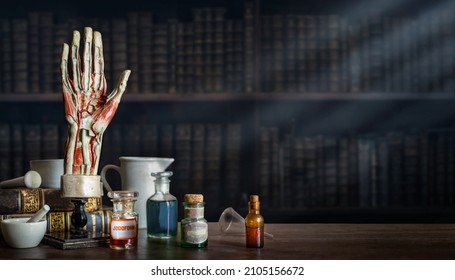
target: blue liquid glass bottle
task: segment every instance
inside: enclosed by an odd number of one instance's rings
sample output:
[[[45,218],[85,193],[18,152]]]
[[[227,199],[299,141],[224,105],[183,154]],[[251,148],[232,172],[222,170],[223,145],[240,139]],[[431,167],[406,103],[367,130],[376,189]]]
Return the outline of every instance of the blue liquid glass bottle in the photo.
[[[147,201],[147,233],[148,237],[157,238],[170,238],[177,235],[177,199],[169,192],[170,186],[170,182],[169,178],[173,173],[170,171],[151,173],[151,175],[155,177],[155,193]]]

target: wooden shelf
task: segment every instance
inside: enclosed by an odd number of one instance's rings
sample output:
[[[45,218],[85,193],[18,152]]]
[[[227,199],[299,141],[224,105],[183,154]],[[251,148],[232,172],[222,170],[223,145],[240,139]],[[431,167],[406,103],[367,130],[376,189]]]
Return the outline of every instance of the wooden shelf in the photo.
[[[215,102],[238,101],[323,101],[325,100],[330,101],[369,100],[373,101],[380,100],[450,100],[455,101],[455,95],[452,93],[325,93],[322,92],[318,93],[260,93],[250,94],[228,93],[186,94],[153,93],[143,94],[133,94],[125,93],[121,100],[124,102]],[[0,94],[0,102],[7,102],[11,103],[24,102],[62,102],[62,95],[58,93],[44,94],[17,94],[11,93],[9,94]]]

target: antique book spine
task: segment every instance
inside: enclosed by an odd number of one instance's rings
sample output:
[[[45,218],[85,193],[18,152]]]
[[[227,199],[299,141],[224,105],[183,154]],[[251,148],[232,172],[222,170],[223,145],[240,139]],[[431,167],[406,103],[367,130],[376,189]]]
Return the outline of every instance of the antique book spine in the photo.
[[[141,154],[140,147],[141,149],[141,140],[142,134],[141,125],[136,123],[130,123],[128,124],[124,124],[122,128],[122,136],[125,141],[123,141],[123,143],[122,154],[128,156],[140,156]]]
[[[158,157],[159,153],[159,144],[158,125],[156,124],[144,124],[141,129],[142,133],[141,142],[141,153],[143,156],[150,157]]]
[[[195,65],[194,46],[195,42],[194,35],[194,25],[192,22],[184,23],[184,47],[183,45],[184,51],[184,86],[183,93],[195,93]]]
[[[442,130],[436,130],[431,133],[434,133],[435,138],[433,143],[435,152],[435,162],[434,166],[435,170],[435,199],[436,205],[441,207],[448,206],[448,187],[447,183],[448,171],[447,169],[448,165],[448,131],[440,129]]]
[[[296,65],[297,55],[296,49],[297,43],[296,39],[297,35],[296,15],[285,15],[284,18],[284,43],[285,41],[284,50],[284,80],[285,78],[284,87],[284,91],[294,93],[298,91],[297,82],[297,69]]]
[[[7,180],[13,178],[11,175],[12,175],[11,170],[11,151],[12,143],[11,138],[10,125],[8,124],[0,124],[0,181]]]
[[[39,16],[39,73],[40,93],[53,93],[54,79],[60,76],[54,76],[53,61],[54,59],[59,60],[59,59],[53,56],[54,28],[54,16],[52,12],[41,12]],[[33,49],[33,45],[30,45],[29,51]],[[31,65],[30,61],[28,65]]]
[[[303,176],[303,182],[299,184],[304,188],[304,204],[299,203],[295,206],[299,207],[302,206],[308,208],[319,206],[316,203],[316,197],[318,185],[317,184],[317,163],[316,136],[306,135],[302,137],[302,150],[301,152],[303,155],[296,154],[295,156],[301,157],[303,161],[303,171],[301,169],[300,172],[304,172],[301,176]],[[297,170],[296,172],[298,175],[299,173]],[[299,139],[297,137],[296,141]],[[298,160],[296,157],[296,162]]]
[[[296,35],[295,39],[296,43],[296,60],[295,60],[297,87],[297,91],[302,94],[308,90],[307,86],[306,73],[307,72],[306,67],[306,50],[307,46],[306,41],[306,23],[305,21],[306,17],[302,15],[295,15],[296,25]]]
[[[266,93],[272,91],[272,76],[273,54],[273,50],[272,46],[273,42],[272,31],[272,17],[269,15],[262,15],[261,18],[261,39],[260,37],[261,68],[257,71],[261,71],[259,72],[261,92]],[[246,54],[244,60],[244,65],[248,61],[246,60]],[[246,77],[247,73],[245,73],[245,88],[246,86]],[[246,42],[246,36],[245,34],[244,45]],[[245,33],[247,30],[245,25],[245,27]],[[245,67],[245,71],[247,70]]]
[[[0,49],[1,47],[1,69],[2,74],[0,78],[2,80],[1,85],[0,92],[7,93],[13,93],[13,78],[12,59],[13,55],[12,34],[12,20],[4,18],[1,21],[1,31],[0,29],[2,39]]]
[[[112,75],[112,80],[107,84],[116,84],[119,78],[121,73],[128,68],[128,56],[127,25],[127,20],[124,18],[117,18],[111,20],[111,53]]]
[[[204,64],[205,66],[204,58],[205,60],[204,51],[205,45],[204,41],[205,31],[205,27],[204,14],[203,9],[199,8],[193,8],[193,22],[194,30],[193,37],[194,41],[193,45],[194,49],[193,48],[194,78],[194,93],[204,93]]]
[[[139,39],[138,41],[140,53],[139,70],[138,75],[140,92],[148,94],[152,92],[154,83],[153,76],[153,44],[154,40],[153,33],[153,15],[149,12],[140,12],[138,16]]]
[[[317,16],[313,15],[306,15],[304,21],[305,19],[305,47],[305,58],[306,62],[305,69],[305,78],[307,85],[307,90],[314,93],[319,91],[319,83],[320,77],[318,72],[319,70],[318,49],[319,47],[318,21]]]
[[[245,88],[244,84],[244,80],[245,74],[243,50],[244,44],[244,26],[242,20],[235,20],[234,23],[233,38],[234,66],[235,71],[234,76],[234,85],[233,90],[237,93],[243,93]]]
[[[12,189],[0,189],[0,214],[18,214],[35,213],[45,205],[43,204],[48,204],[52,211],[70,211],[75,207],[70,198],[64,198],[60,197],[60,189],[45,189],[41,188],[33,189],[19,187]],[[89,198],[85,206],[85,211],[93,211],[101,209],[101,198]]]
[[[442,84],[442,91],[444,92],[451,93],[455,92],[455,81],[453,78],[455,75],[455,70],[453,66],[453,59],[442,59],[445,58],[455,58],[455,49],[452,47],[455,43],[455,39],[453,35],[455,32],[455,27],[452,23],[450,25],[451,19],[455,18],[455,12],[452,10],[442,10],[441,13],[441,41],[440,50],[441,62]]]
[[[362,75],[363,71],[362,56],[362,49],[363,49],[360,30],[361,30],[360,25],[356,22],[348,21],[347,31],[348,37],[347,41],[349,57],[349,91],[352,93],[359,93],[363,90],[362,85]]]
[[[29,48],[28,39],[28,24],[27,19],[23,18],[16,18],[12,20],[12,58],[13,80],[13,93],[29,93],[28,82],[29,78],[28,69],[29,64],[28,59],[28,52]]]
[[[349,45],[349,24],[347,19],[343,17],[339,17],[339,27],[340,59],[340,93],[350,93],[350,69],[351,59]]]
[[[244,187],[241,175],[242,173],[242,140],[242,125],[239,123],[229,123],[225,125],[226,134],[224,149],[225,150],[224,178],[223,183],[225,184],[223,189],[224,193],[220,202],[224,205],[232,205],[232,207],[239,207],[240,203],[241,191]]]
[[[245,77],[244,84],[245,82],[245,87],[244,91],[247,93],[252,93],[255,89],[255,78],[256,80],[255,72],[256,38],[256,29],[257,27],[255,23],[255,7],[253,1],[246,1],[244,5],[244,63],[244,67],[245,71],[244,73]]]
[[[383,49],[384,41],[384,27],[383,22],[384,22],[382,14],[379,11],[373,10],[367,14],[368,20],[368,37],[366,38],[368,47],[368,71],[369,87],[368,92],[384,92],[384,48]],[[408,50],[403,53],[409,54]]]
[[[213,77],[214,57],[214,49],[215,45],[214,38],[214,9],[210,8],[202,8],[203,12],[203,24],[204,28],[203,35],[203,74],[204,72],[203,81],[203,93],[213,93],[214,89]]]
[[[272,39],[271,45],[272,51],[271,72],[271,76],[268,78],[272,80],[272,92],[279,93],[283,93],[285,90],[285,73],[284,69],[285,61],[284,19],[283,15],[272,15],[272,29],[271,33]]]
[[[224,45],[225,57],[225,76],[226,74],[225,83],[225,87],[224,91],[228,93],[233,93],[234,91],[235,72],[234,59],[234,20],[230,19],[227,19],[225,24],[224,33]]]
[[[447,27],[442,27],[441,22],[440,12],[438,10],[434,10],[428,13],[428,22],[427,22],[429,30],[428,46],[429,48],[427,53],[430,65],[429,70],[430,88],[430,92],[442,92],[441,77],[441,59],[440,55],[441,45],[441,30]],[[411,40],[410,36],[407,34],[402,34],[404,40]]]
[[[172,124],[163,124],[159,126],[159,153],[161,157],[169,157],[171,158],[175,156],[174,143],[175,140],[174,127]]]
[[[152,62],[153,84],[152,88],[154,93],[167,93],[169,88],[169,84],[168,77],[169,73],[168,40],[168,29],[166,23],[159,24],[155,24],[153,28],[153,43]]]
[[[371,193],[370,197],[371,205],[372,208],[377,208],[378,204],[379,182],[379,171],[378,152],[377,137],[376,135],[372,135],[368,141],[370,142],[370,147],[369,151],[370,157],[370,185]]]
[[[29,161],[31,160],[42,159],[42,152],[41,145],[42,139],[41,124],[25,124],[24,127],[24,167],[28,166]]]
[[[142,61],[142,56],[140,59],[139,49],[139,41],[141,36],[139,33],[139,17],[138,12],[129,12],[127,15],[127,31],[128,44],[127,51],[128,67],[131,71],[131,74],[128,80],[128,91],[135,93],[139,93],[139,70],[140,60]]]
[[[214,29],[213,36],[214,45],[213,50],[213,56],[212,75],[213,87],[212,91],[216,93],[225,92],[225,63],[226,65],[225,59],[226,55],[225,50],[225,30],[226,18],[225,20],[226,9],[222,8],[215,8],[213,11],[213,25]]]
[[[279,205],[281,205],[281,208],[290,208],[295,207],[295,201],[293,201],[294,193],[294,186],[292,182],[292,174],[294,171],[293,163],[295,158],[293,150],[293,141],[295,137],[293,132],[288,132],[284,134],[282,142],[280,144],[280,155],[279,153],[280,163],[279,169],[280,180],[279,184],[280,194],[278,198],[279,200]]]
[[[102,210],[98,210],[86,212],[87,219],[87,223],[84,227],[87,231],[93,233],[97,232],[110,233],[110,222],[112,215],[112,209],[104,209]],[[54,211],[50,212],[46,215],[47,225],[46,233],[61,232],[70,232],[72,228],[71,219],[72,211]],[[0,215],[0,221],[5,219],[31,217],[32,213],[28,214],[4,214]]]
[[[419,133],[415,131],[409,131],[405,133],[403,141],[403,180],[404,198],[403,205],[410,207],[416,207],[421,206],[421,199],[420,186],[421,182],[419,179],[419,175],[420,171],[419,167],[420,163],[419,138]]]
[[[29,166],[28,161],[25,166],[24,153],[24,137],[23,126],[20,124],[12,124],[11,131],[11,145],[12,149],[11,153],[12,165],[12,178],[24,176],[24,170],[28,170]]]
[[[324,135],[323,144],[323,163],[324,175],[323,173],[324,181],[324,193],[325,198],[324,205],[326,207],[335,207],[339,205],[338,198],[339,191],[338,186],[338,167],[337,163],[338,151],[338,141],[336,136],[332,135]]]
[[[329,15],[316,15],[317,41],[317,68],[316,72],[318,77],[318,82],[317,91],[324,93],[329,92],[330,85],[329,82],[330,73],[329,40],[329,28],[328,26],[329,22]]]
[[[391,40],[384,39],[383,45],[383,65],[384,75],[383,79],[384,83],[383,90],[385,92],[392,92],[392,80],[393,76],[392,67],[392,63],[396,50],[393,49]],[[391,16],[384,16],[383,21],[383,27],[385,36],[391,38],[396,31],[392,28],[392,23]],[[417,93],[417,84],[415,90]]]
[[[213,201],[213,203],[209,208],[208,206],[208,211],[216,211],[215,206],[219,205],[220,198],[223,194],[218,191],[222,188],[222,182],[221,178],[222,174],[222,150],[223,132],[221,124],[206,124],[206,138],[205,175],[205,193],[207,196],[207,201]]]
[[[191,156],[192,129],[192,125],[188,123],[179,123],[175,125],[175,158],[177,159],[174,166],[175,173],[174,183],[173,185],[176,190],[174,194],[178,197],[181,197],[190,190],[191,178],[192,176],[191,171]]]
[[[359,207],[359,183],[358,154],[359,150],[358,149],[358,136],[354,134],[349,136],[349,155],[348,159],[349,163],[349,179],[348,177],[349,196],[348,201],[349,207]]]
[[[391,88],[392,92],[403,92],[403,86],[402,59],[399,51],[403,48],[401,36],[400,32],[401,24],[401,16],[397,16],[390,19],[390,26],[391,30],[395,30],[395,32],[392,32],[391,38],[389,42],[390,42],[390,48],[392,53],[391,64],[391,70],[392,74],[391,81]],[[427,71],[423,70],[423,72],[428,73]],[[421,73],[425,76],[427,74]]]
[[[420,132],[419,139],[418,147],[421,157],[418,174],[420,182],[420,189],[419,191],[421,195],[421,205],[419,206],[425,207],[429,206],[429,166],[429,137],[428,132],[425,130]]]
[[[262,201],[269,203],[270,195],[271,175],[270,168],[271,164],[270,141],[270,137],[268,127],[261,127],[259,130],[259,136],[258,159],[258,179],[257,177],[258,185],[258,191],[257,191],[260,196]]]
[[[346,72],[343,71],[343,65],[345,62],[343,59],[343,54],[342,49],[343,45],[342,21],[340,17],[335,15],[328,15],[326,21],[327,19],[327,46],[327,57],[328,79],[327,83],[329,92],[342,92],[342,86],[343,80],[342,74]]]
[[[292,181],[292,185],[290,186],[292,191],[290,203],[292,207],[299,208],[308,208],[310,204],[311,194],[310,184],[305,181],[307,176],[310,175],[306,165],[307,159],[308,154],[305,153],[305,147],[307,138],[303,137],[296,137],[292,140],[293,166]]]
[[[63,158],[62,150],[58,148],[60,148],[59,128],[58,124],[41,124],[42,139],[41,143],[42,157],[44,159],[52,159]]]
[[[372,165],[371,152],[373,143],[371,137],[368,135],[360,135],[358,141],[358,176],[359,203],[359,207],[364,208],[368,208],[372,206],[372,202],[371,198],[372,194],[372,186],[371,184],[372,180],[371,173]]]
[[[414,30],[411,29],[412,20],[409,16],[404,16],[401,23],[401,35],[402,45],[403,51],[401,56],[402,58],[402,84],[402,92],[413,92],[413,66],[414,60],[412,56],[415,44],[414,39],[415,38],[413,34]],[[440,77],[438,55],[436,55],[431,57],[436,59],[438,66],[432,72],[435,76],[433,80],[437,82],[437,88],[433,89],[436,91],[440,91]],[[437,41],[438,35],[436,35],[435,44],[437,45],[436,49],[438,49],[440,42]],[[438,34],[439,30],[434,31]],[[417,60],[421,58],[415,58]]]
[[[447,204],[449,205],[453,205],[455,201],[455,145],[455,131],[452,127],[452,129],[449,129],[447,137],[447,161],[446,165],[447,171],[447,176],[446,180],[447,184],[447,197],[448,199]]]
[[[28,41],[30,48],[28,51],[29,71],[29,92],[35,94],[40,93],[40,35],[40,12],[31,11],[28,15],[27,19],[29,28],[28,29]]]
[[[349,145],[349,138],[346,136],[340,136],[338,139],[338,146],[337,163],[338,167],[337,170],[338,192],[338,206],[343,207],[348,207],[349,205]]]
[[[269,128],[270,146],[270,153],[271,159],[270,164],[271,182],[269,190],[269,195],[270,193],[268,204],[271,207],[281,208],[284,205],[280,205],[280,199],[281,194],[280,185],[280,150],[279,131],[278,127],[274,126]]]
[[[68,33],[68,22],[61,22],[54,25],[54,29],[53,44],[52,48],[53,52],[52,56],[53,70],[54,79],[53,90],[54,93],[59,94],[63,91],[60,71],[60,59],[64,43],[69,43],[70,41],[71,33]],[[103,40],[104,42],[104,37]]]
[[[191,185],[191,189],[196,193],[204,193],[205,169],[205,164],[206,146],[205,148],[206,132],[205,125],[200,123],[196,123],[192,125],[191,148],[191,166],[190,164],[191,172],[191,182],[187,183]]]
[[[241,20],[227,19],[226,21],[225,36],[225,48],[226,56],[225,60],[226,66],[225,70],[226,72],[225,87],[225,91],[229,93],[239,93],[243,92],[243,75],[243,23]]]
[[[100,19],[100,30],[102,37],[104,56],[104,63],[105,67],[104,69],[106,81],[108,85],[115,85],[117,81],[115,80],[117,78],[113,76],[113,65],[112,61],[113,57],[112,52],[112,26],[111,19],[105,18]],[[73,33],[68,33],[71,34]]]
[[[378,137],[377,150],[378,148],[378,195],[378,207],[385,208],[389,206],[389,169],[388,165],[389,163],[388,156],[389,156],[387,139],[382,135]]]
[[[177,93],[185,93],[185,85],[186,79],[185,74],[186,76],[185,69],[185,23],[181,22],[178,22],[176,28],[176,41],[175,52],[176,50],[175,59],[175,80],[176,86],[175,84],[175,89]]]
[[[179,23],[177,19],[169,19],[167,23],[167,42],[168,48],[167,46],[168,52],[167,54],[168,58],[168,73],[167,77],[168,83],[168,93],[177,93],[177,28]]]
[[[387,141],[388,145],[388,158],[389,162],[388,166],[389,170],[389,179],[390,181],[389,188],[390,206],[400,206],[403,200],[403,140],[404,135],[402,131],[391,131],[386,134]]]

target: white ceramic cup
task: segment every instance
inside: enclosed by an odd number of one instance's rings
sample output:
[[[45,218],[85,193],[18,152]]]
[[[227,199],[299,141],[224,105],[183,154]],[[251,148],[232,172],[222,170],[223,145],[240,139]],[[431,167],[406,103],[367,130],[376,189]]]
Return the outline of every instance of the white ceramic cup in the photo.
[[[113,191],[106,179],[106,172],[109,170],[114,170],[120,174],[121,182],[121,190],[134,191],[139,193],[138,198],[135,204],[135,209],[138,214],[139,218],[138,220],[139,228],[146,228],[146,205],[147,199],[155,193],[154,178],[151,174],[153,172],[161,172],[166,170],[166,168],[175,160],[172,158],[146,157],[120,157],[120,166],[109,164],[103,167],[100,174],[104,188],[108,191]]]
[[[41,187],[46,188],[56,189],[60,189],[61,183],[61,177],[64,173],[64,159],[41,159],[39,160],[30,160],[30,169],[38,172],[41,176],[42,181],[41,183]]]

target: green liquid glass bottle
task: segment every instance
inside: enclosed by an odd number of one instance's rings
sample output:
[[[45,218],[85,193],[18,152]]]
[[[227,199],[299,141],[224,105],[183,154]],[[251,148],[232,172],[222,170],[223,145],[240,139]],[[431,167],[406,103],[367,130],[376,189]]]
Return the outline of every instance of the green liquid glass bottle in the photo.
[[[150,174],[155,177],[155,192],[147,201],[147,233],[148,237],[157,238],[170,238],[177,235],[177,198],[169,193],[170,187],[170,182],[169,178],[173,173],[169,171],[153,173]]]

